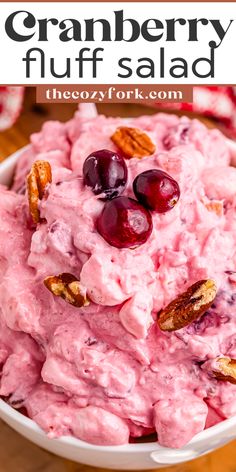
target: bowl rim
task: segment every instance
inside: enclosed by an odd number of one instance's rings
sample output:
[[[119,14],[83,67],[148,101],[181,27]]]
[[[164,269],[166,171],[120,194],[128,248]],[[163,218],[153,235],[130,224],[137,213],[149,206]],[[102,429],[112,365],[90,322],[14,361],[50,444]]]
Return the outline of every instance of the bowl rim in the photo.
[[[81,440],[73,436],[63,436],[52,440],[63,445],[68,445],[81,448],[86,450],[90,450],[102,452],[110,452],[123,453],[163,451],[166,453],[170,452],[173,456],[174,451],[178,456],[178,453],[183,453],[183,451],[188,451],[203,441],[205,442],[210,440],[233,428],[236,430],[236,414],[202,431],[193,437],[184,447],[177,449],[160,446],[157,441],[155,442],[139,443],[129,443],[125,445],[111,446],[103,446],[91,444]],[[35,421],[19,412],[0,398],[0,417],[3,421],[7,419],[11,420],[11,426],[14,422],[20,425],[25,429],[34,433],[41,437],[45,440],[52,441],[47,435],[47,433],[39,427]],[[31,145],[29,144],[16,151],[2,162],[0,162],[0,177],[6,172],[8,173],[13,172],[15,166],[22,153],[30,149]],[[233,141],[227,138],[232,157],[236,157],[236,142]]]
[[[0,416],[1,418],[1,413],[7,418],[22,426],[23,428],[35,433],[40,436],[49,441],[55,441],[60,444],[75,446],[81,448],[88,450],[96,450],[102,452],[142,452],[165,451],[166,453],[181,452],[193,449],[198,443],[209,441],[215,438],[223,432],[230,430],[234,427],[236,428],[236,415],[204,430],[194,436],[190,442],[186,444],[183,448],[177,449],[160,446],[158,442],[138,443],[130,443],[125,445],[115,446],[101,446],[88,443],[73,436],[63,436],[54,439],[48,438],[47,433],[39,427],[35,421],[16,410],[5,402],[4,400],[0,399]]]

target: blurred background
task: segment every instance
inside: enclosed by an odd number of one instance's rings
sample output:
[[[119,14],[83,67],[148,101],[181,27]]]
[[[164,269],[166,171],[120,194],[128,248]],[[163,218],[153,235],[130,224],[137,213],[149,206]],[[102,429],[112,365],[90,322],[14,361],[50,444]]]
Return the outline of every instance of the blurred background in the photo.
[[[72,116],[78,105],[65,103],[59,104],[35,104],[35,87],[29,87],[25,89],[22,87],[0,87],[0,161],[21,147],[28,143],[30,134],[40,129],[42,123],[46,120],[54,119],[58,120],[65,121],[72,117]],[[217,127],[230,137],[236,138],[236,87],[222,86],[199,86],[194,88],[194,104],[156,104],[156,107],[151,108],[135,104],[124,104],[120,103],[114,104],[99,104],[97,107],[99,113],[103,113],[110,116],[135,116],[146,113],[151,114],[158,111],[173,112],[180,114],[185,114],[198,117],[210,127]]]

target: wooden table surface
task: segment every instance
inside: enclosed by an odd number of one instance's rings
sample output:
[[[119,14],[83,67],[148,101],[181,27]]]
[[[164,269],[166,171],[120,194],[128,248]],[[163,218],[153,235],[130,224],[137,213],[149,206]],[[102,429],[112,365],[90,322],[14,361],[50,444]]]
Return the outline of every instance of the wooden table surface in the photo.
[[[0,421],[0,472],[90,472],[97,469],[59,458],[41,449],[22,437]],[[34,90],[28,90],[25,100],[23,112],[17,122],[10,130],[0,133],[0,161],[4,159],[13,152],[28,143],[29,133],[39,130],[41,125],[45,120],[52,119],[58,119],[64,121],[71,117],[76,107],[68,104],[42,105],[35,105],[34,98]],[[236,440],[230,444],[206,456],[191,462],[168,468],[162,470],[168,472],[236,472]],[[119,114],[122,116],[136,114],[140,111],[140,107],[133,105],[126,106],[121,104],[113,106],[103,104],[98,107],[100,112],[111,115],[115,115]]]

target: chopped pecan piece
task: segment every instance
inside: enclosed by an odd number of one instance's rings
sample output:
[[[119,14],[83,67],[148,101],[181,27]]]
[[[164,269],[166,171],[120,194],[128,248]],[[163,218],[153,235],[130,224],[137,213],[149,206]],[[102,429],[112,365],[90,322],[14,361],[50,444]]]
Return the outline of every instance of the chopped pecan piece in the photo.
[[[119,127],[111,137],[111,139],[122,152],[126,157],[131,158],[135,157],[140,158],[151,155],[155,152],[155,146],[148,135],[142,131],[136,128],[126,127]]]
[[[215,201],[213,200],[205,204],[205,206],[208,210],[209,211],[213,212],[218,216],[222,216],[223,214],[223,203],[219,201]]]
[[[226,381],[232,383],[232,384],[236,384],[236,359],[232,359],[228,358],[224,357],[226,358],[219,358],[217,361],[219,371],[214,371],[213,373],[216,379],[222,381]]]
[[[39,200],[42,200],[43,196],[44,196],[46,187],[52,180],[51,166],[48,161],[38,160],[33,163],[31,170],[27,177],[28,196],[30,212],[34,223],[40,222],[40,215],[38,205]]]
[[[82,287],[80,283],[75,276],[69,273],[63,273],[56,276],[49,276],[44,280],[44,284],[48,290],[50,290],[54,295],[63,298],[67,302],[73,306],[80,307],[89,305],[89,302],[86,296],[86,290]]]
[[[189,287],[187,291],[180,295],[159,313],[158,324],[161,330],[166,331],[176,331],[188,325],[205,313],[214,301],[217,290],[215,282],[211,279],[199,281]]]

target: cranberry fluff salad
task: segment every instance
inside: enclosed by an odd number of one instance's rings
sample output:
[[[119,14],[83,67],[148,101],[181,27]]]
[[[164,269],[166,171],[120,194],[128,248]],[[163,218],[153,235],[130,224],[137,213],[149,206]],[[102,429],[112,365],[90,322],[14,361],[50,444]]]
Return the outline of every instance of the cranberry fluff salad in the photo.
[[[236,414],[236,169],[230,166],[230,156],[226,138],[217,130],[209,130],[197,120],[164,114],[128,119],[99,117],[92,105],[82,105],[74,118],[65,124],[51,121],[44,124],[42,131],[31,136],[31,144],[22,154],[17,166],[12,189],[0,186],[0,395],[8,403],[26,413],[52,438],[71,435],[96,445],[121,445],[155,432],[160,445],[176,448],[183,446],[198,432]]]

